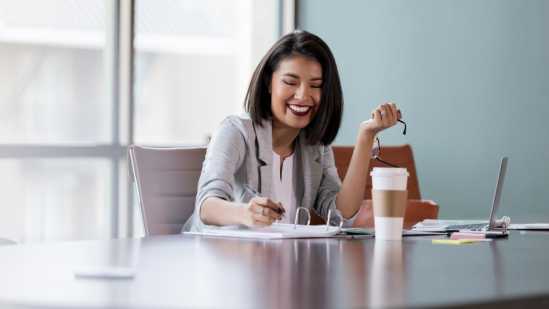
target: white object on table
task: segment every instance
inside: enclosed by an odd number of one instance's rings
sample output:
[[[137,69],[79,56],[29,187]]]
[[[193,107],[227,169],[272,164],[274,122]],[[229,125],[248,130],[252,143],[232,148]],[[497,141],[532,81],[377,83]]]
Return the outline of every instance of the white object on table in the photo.
[[[84,278],[107,279],[132,279],[135,275],[135,269],[132,267],[126,267],[104,266],[94,266],[92,267],[82,267],[75,270],[74,273],[75,277]]]

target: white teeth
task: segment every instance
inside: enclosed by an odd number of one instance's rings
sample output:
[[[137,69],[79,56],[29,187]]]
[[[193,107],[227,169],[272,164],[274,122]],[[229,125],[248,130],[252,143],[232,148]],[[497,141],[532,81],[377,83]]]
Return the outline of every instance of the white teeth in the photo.
[[[289,105],[289,108],[294,111],[300,113],[306,112],[312,107],[307,106],[303,106]]]

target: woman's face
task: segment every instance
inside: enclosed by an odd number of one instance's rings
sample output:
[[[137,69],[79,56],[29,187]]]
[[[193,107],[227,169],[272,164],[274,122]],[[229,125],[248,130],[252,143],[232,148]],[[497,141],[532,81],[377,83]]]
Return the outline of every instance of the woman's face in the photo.
[[[273,116],[273,126],[278,128],[282,127],[298,129],[304,128],[311,122],[317,111],[320,103],[322,82],[322,68],[319,62],[312,58],[297,55],[286,58],[279,62],[278,67],[272,76],[270,88],[271,98],[271,108]]]

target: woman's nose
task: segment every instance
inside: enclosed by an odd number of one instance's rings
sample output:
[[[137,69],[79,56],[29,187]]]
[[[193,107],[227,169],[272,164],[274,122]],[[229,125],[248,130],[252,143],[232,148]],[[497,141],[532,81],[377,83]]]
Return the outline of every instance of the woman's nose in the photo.
[[[297,99],[304,99],[308,97],[309,93],[309,88],[307,85],[303,84],[302,83],[298,89],[297,88],[295,95],[293,96]]]

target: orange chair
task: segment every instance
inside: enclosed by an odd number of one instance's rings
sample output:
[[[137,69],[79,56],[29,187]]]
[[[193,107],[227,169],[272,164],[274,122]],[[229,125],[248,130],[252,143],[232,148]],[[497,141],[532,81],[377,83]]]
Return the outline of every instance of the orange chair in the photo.
[[[407,169],[410,175],[408,179],[408,203],[404,219],[404,225],[407,229],[414,224],[425,219],[434,219],[438,218],[438,205],[434,202],[430,200],[422,200],[419,187],[419,183],[415,166],[412,149],[410,145],[402,145],[398,146],[382,146],[381,158],[386,161],[396,165]],[[362,205],[357,218],[353,224],[357,227],[373,227],[374,224],[371,200],[371,177],[368,171],[368,176],[363,204]],[[340,178],[343,179],[347,171],[354,147],[352,146],[333,146],[335,162]],[[375,167],[387,167],[384,164],[376,160],[372,159],[369,166],[370,171]]]

